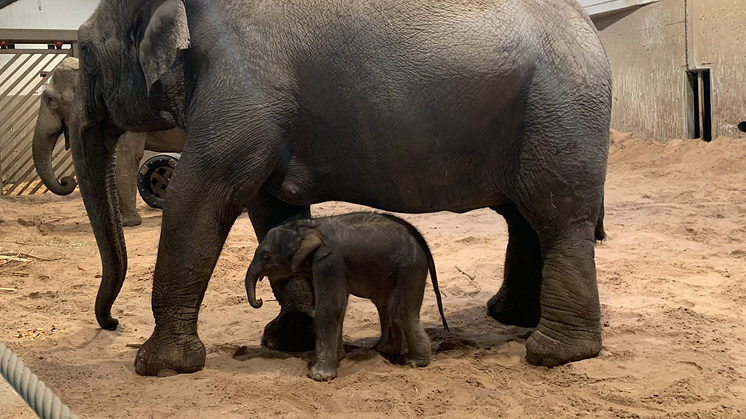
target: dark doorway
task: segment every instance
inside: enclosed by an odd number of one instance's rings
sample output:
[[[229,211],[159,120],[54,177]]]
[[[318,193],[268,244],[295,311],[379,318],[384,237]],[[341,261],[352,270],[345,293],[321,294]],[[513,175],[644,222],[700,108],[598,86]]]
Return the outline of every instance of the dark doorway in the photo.
[[[688,129],[690,138],[700,138],[705,141],[710,142],[712,139],[712,123],[711,100],[711,74],[709,69],[696,69],[687,71],[687,77],[689,86],[688,105]]]

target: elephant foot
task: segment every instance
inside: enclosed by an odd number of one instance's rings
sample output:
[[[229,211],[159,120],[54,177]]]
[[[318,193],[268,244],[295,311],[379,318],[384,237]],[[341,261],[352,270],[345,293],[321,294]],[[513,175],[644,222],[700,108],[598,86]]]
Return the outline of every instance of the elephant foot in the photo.
[[[314,320],[307,314],[296,311],[282,312],[269,323],[265,327],[261,342],[261,345],[274,350],[292,352],[298,352],[311,351],[315,349],[315,333]]]
[[[409,354],[405,354],[397,357],[390,358],[390,363],[397,365],[410,366],[421,367],[425,367],[429,365],[431,360],[429,356],[413,356]]]
[[[499,292],[490,299],[487,305],[488,310],[488,314],[499,322],[507,325],[511,325],[523,327],[536,327],[539,323],[541,311],[538,302],[533,302],[510,299],[502,292]]]
[[[322,366],[318,363],[309,368],[308,377],[316,381],[330,381],[337,377],[337,371],[335,367],[329,366]]]
[[[431,360],[429,356],[407,354],[397,359],[392,363],[404,365],[409,365],[417,367],[425,367],[429,365]]]
[[[380,339],[373,347],[374,350],[382,354],[383,356],[391,359],[399,357],[401,354],[401,343],[395,344],[389,341],[383,342]]]
[[[122,223],[124,227],[130,227],[137,226],[142,224],[142,219],[139,213],[135,212],[134,213],[122,214]]]
[[[539,326],[526,341],[526,359],[530,364],[551,367],[557,366],[571,362],[596,357],[600,351],[602,346],[600,330],[580,333],[580,337],[569,337],[555,333],[551,333],[551,336],[542,331],[543,327]],[[579,333],[577,330],[573,333]]]
[[[135,369],[138,375],[164,377],[177,374],[197,372],[204,367],[206,356],[205,347],[197,335],[168,335],[156,331],[142,346],[138,351],[135,362]]]

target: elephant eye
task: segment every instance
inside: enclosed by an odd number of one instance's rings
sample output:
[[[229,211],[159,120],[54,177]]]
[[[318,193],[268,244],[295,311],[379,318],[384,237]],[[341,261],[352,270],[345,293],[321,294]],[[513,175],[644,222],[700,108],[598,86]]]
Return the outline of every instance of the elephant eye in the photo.
[[[264,253],[262,256],[263,260],[267,262],[271,261],[272,259],[272,255],[269,253]]]
[[[91,49],[87,44],[84,44],[80,46],[81,55],[84,62],[86,64],[90,66],[94,66],[96,63],[96,59],[95,55]]]

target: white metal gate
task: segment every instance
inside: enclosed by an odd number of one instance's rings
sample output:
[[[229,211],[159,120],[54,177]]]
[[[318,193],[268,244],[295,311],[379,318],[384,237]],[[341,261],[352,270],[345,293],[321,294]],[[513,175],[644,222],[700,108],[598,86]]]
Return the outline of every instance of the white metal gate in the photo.
[[[0,30],[0,181],[3,195],[20,195],[47,191],[37,174],[33,164],[31,149],[33,134],[39,107],[40,96],[52,70],[66,57],[75,54],[77,32],[73,30]],[[53,168],[57,177],[72,175],[74,170],[70,152],[64,149],[64,141],[59,141],[53,152]]]

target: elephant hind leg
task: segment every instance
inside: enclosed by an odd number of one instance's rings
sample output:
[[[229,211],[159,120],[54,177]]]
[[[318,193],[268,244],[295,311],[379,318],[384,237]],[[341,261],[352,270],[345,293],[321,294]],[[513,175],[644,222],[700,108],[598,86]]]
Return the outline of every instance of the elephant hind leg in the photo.
[[[427,267],[411,267],[401,269],[399,273],[398,284],[393,293],[395,297],[392,305],[394,309],[393,322],[401,328],[407,347],[407,352],[403,359],[403,363],[420,367],[426,366],[430,363],[431,355],[430,340],[422,327],[420,320],[420,313],[423,300],[427,273]]]
[[[541,267],[540,280],[535,281],[533,285],[540,284],[539,301],[540,305],[538,325],[526,342],[526,360],[532,364],[554,366],[596,356],[601,349],[602,343],[599,298],[596,279],[594,236],[598,218],[602,189],[593,190],[569,191],[556,187],[554,194],[534,191],[525,195],[529,201],[515,204],[535,232],[539,244],[534,250],[540,249],[540,262],[533,265],[537,269]],[[531,288],[530,293],[534,303],[537,294],[535,288]]]
[[[595,356],[601,351],[601,333],[600,308],[596,277],[594,254],[593,222],[589,221],[581,228],[575,228],[559,236],[542,237],[542,253],[544,261],[541,297],[541,318],[535,330],[526,342],[527,361],[535,365],[554,366]]]
[[[509,237],[506,255],[503,283],[497,294],[490,299],[487,305],[489,315],[504,324],[526,327],[535,327],[539,322],[541,312],[540,299],[542,276],[542,258],[538,235],[521,214],[514,203],[510,202],[491,208],[504,217],[508,225]]]

